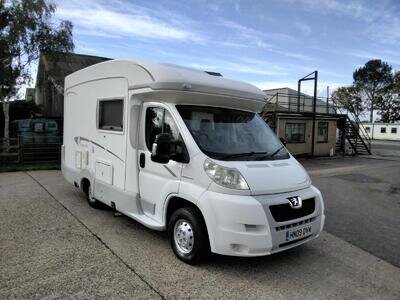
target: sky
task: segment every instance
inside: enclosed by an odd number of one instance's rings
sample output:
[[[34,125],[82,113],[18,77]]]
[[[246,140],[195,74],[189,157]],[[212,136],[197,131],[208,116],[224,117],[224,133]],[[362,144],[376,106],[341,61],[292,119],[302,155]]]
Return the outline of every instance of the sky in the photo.
[[[400,70],[400,0],[382,1],[296,0],[237,1],[217,0],[210,1],[200,0],[177,1],[157,0],[148,1],[96,0],[57,1],[56,18],[71,20],[74,26],[73,35],[76,53],[116,58],[136,58],[177,64],[204,70],[219,72],[225,77],[246,81],[263,89],[283,87],[297,88],[297,80],[315,70],[319,70],[318,92],[319,96],[325,96],[327,85],[332,90],[338,87],[351,84],[353,71],[372,58],[379,58],[391,64],[395,70]],[[312,93],[312,82],[304,84],[303,92]]]

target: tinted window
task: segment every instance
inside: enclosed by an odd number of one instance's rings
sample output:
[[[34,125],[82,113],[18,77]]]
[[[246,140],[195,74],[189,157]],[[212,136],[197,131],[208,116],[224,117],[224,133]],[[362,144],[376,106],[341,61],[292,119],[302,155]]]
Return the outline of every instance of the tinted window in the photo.
[[[117,131],[123,131],[123,102],[122,98],[117,100],[103,100],[99,101],[99,129]]]
[[[145,136],[147,148],[151,151],[155,138],[157,134],[162,133],[163,129],[163,125],[164,109],[160,108],[150,107],[151,108],[147,108],[146,115]]]
[[[179,132],[178,128],[175,123],[173,119],[171,114],[166,110],[164,110],[164,116],[163,133],[170,133],[173,138],[173,140],[178,140],[179,138]]]
[[[258,114],[250,112],[224,108],[200,106],[178,105],[177,109],[195,141],[201,150],[210,157],[221,160],[258,160],[281,159],[290,157],[287,152],[275,134]]]
[[[177,141],[181,139],[178,128],[171,115],[168,111],[162,108],[156,107],[148,107],[146,113],[146,122],[145,135],[147,148],[151,151],[153,143],[158,133],[168,133],[172,135],[173,140]]]
[[[368,132],[370,132],[370,127],[365,127],[366,132],[370,133]]]
[[[286,123],[285,130],[285,138],[288,144],[289,143],[304,143],[305,141],[305,123]]]
[[[385,127],[381,127],[380,132],[382,133],[386,133],[386,128]]]
[[[398,133],[397,132],[397,128],[393,127],[391,129],[391,133],[394,134]]]

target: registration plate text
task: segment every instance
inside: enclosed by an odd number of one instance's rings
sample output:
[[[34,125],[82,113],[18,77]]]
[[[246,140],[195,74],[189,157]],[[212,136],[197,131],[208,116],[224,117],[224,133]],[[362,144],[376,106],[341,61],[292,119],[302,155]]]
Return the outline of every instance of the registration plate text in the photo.
[[[307,227],[299,228],[295,229],[286,231],[285,235],[285,239],[286,241],[290,241],[298,239],[306,236],[311,234],[312,230],[311,231],[311,226],[305,226]]]

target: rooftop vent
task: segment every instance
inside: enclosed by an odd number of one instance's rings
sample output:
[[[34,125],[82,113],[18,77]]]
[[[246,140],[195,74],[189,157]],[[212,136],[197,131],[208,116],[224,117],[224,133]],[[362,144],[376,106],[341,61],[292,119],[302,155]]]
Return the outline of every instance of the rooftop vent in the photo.
[[[206,73],[213,76],[218,76],[222,77],[222,74],[218,72],[205,71],[205,73]]]

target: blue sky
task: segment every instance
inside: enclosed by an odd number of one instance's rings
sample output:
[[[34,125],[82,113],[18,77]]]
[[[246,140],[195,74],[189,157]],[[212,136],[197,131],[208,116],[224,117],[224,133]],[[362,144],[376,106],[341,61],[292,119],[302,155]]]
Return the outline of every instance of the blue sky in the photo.
[[[226,77],[242,80],[252,83],[263,89],[287,86],[296,88],[297,80],[316,69],[320,72],[319,95],[325,95],[327,84],[332,88],[352,83],[352,71],[372,58],[380,58],[390,63],[396,69],[400,70],[400,1],[364,1],[314,0],[226,1],[222,0],[206,1],[202,0],[182,1],[155,1],[73,0],[56,2],[58,6],[56,14],[58,18],[71,20],[74,25],[75,52],[114,58],[137,58],[178,64],[205,70],[220,72]],[[312,90],[311,85],[304,88],[306,92]]]

